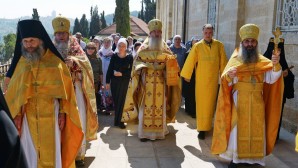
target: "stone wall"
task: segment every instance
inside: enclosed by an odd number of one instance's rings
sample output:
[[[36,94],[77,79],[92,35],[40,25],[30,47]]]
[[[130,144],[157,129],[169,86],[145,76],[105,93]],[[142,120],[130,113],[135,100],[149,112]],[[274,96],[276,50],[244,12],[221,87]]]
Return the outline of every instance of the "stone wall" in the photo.
[[[221,0],[219,4],[218,5],[218,20],[216,30],[217,28],[218,35],[217,39],[223,42],[224,44],[226,53],[228,57],[230,57],[236,47],[238,47],[240,40],[238,33],[241,26],[239,25],[243,25],[244,21],[244,14],[245,10],[244,5],[244,0],[235,1],[233,0]],[[235,6],[239,6],[236,9]]]
[[[298,33],[296,32],[285,32],[283,33],[283,37],[285,40],[285,53],[287,62],[290,67],[291,65],[295,66],[292,70],[292,71],[296,77],[294,84],[295,94],[295,98],[287,100],[284,108],[283,121],[282,126],[288,130],[292,132],[296,132],[298,129],[298,78],[298,43],[297,41],[298,37]]]
[[[190,40],[192,36],[198,35],[201,39],[202,37],[202,27],[206,22],[207,24],[207,18],[206,14],[208,10],[208,1],[204,0],[190,0],[186,3],[188,3],[187,11],[188,15],[187,19],[188,25],[186,28],[187,30],[186,39],[189,40]]]
[[[235,48],[239,46],[240,41],[239,30],[241,26],[247,23],[252,23],[256,24],[260,27],[259,46],[260,53],[264,53],[266,51],[269,39],[273,37],[272,32],[275,28],[277,0],[264,0],[260,1],[254,0],[217,0],[217,10],[215,32],[215,38],[223,42],[225,46],[225,50],[228,57],[231,55]],[[177,0],[174,2],[171,0],[158,0],[156,2],[166,6],[157,6],[157,13],[165,13],[160,15],[163,17],[156,17],[162,20],[166,28],[164,30],[164,38],[167,39],[177,34],[183,35],[184,30],[183,29],[184,10],[185,0]],[[202,39],[202,26],[207,23],[208,11],[208,1],[204,0],[187,0],[186,25],[186,41],[191,39],[192,36],[197,35]],[[284,110],[283,121],[283,127],[284,127],[291,132],[296,132],[298,123],[298,83],[296,79],[294,86],[296,91],[295,98],[287,100]],[[285,45],[286,59],[289,65],[293,65],[296,67],[291,71],[298,77],[298,32],[283,32],[282,36],[285,40]]]

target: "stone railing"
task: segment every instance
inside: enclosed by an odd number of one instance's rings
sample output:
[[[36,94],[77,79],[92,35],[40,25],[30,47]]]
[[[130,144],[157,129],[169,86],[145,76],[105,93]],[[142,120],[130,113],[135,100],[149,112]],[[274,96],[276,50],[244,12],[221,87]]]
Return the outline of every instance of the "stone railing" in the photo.
[[[0,87],[3,88],[3,81],[6,74],[11,64],[9,63],[1,65],[0,66]]]
[[[7,72],[11,64],[9,63],[10,64],[6,64],[0,65],[0,72],[1,78],[3,75],[4,77]]]

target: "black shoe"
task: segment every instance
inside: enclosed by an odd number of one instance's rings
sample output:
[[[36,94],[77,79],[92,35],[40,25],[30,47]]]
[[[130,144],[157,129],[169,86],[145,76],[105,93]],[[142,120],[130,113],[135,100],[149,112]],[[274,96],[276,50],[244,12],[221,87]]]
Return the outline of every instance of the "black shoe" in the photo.
[[[150,140],[146,138],[145,138],[141,138],[140,141],[142,142],[146,142]]]
[[[107,115],[112,115],[112,113],[108,111],[105,111],[104,114]]]
[[[243,163],[237,163],[239,164],[235,164],[239,167],[251,168],[249,167],[253,168],[261,168],[265,167],[261,165],[256,163],[255,164]]]
[[[235,163],[232,162],[234,161],[231,161],[228,167],[229,168],[237,168],[237,164]]]
[[[207,131],[200,131],[198,135],[198,139],[204,140],[205,138],[205,132]]]
[[[85,164],[86,163],[82,160],[76,160],[75,163],[77,167],[83,167]]]
[[[119,128],[123,129],[127,128],[126,127],[124,123],[120,123],[119,126]]]

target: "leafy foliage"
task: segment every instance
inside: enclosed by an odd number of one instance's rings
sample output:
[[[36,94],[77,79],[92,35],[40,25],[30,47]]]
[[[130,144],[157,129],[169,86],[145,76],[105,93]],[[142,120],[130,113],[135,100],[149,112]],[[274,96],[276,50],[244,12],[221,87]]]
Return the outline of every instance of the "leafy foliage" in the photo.
[[[5,62],[9,60],[9,59],[13,57],[14,50],[15,48],[16,38],[16,34],[12,33],[9,34],[3,37],[4,43],[4,45],[0,45],[0,50],[1,62]]]
[[[107,25],[105,17],[105,13],[104,10],[101,14],[101,20],[100,18],[101,22],[101,29],[103,29],[107,27]]]
[[[138,19],[139,18],[143,20],[147,23],[151,20],[155,18],[156,16],[156,2],[153,0],[142,0],[142,6],[141,10],[138,15]],[[144,8],[144,3],[145,5],[145,11]]]
[[[115,18],[116,26],[116,32],[121,34],[122,36],[126,37],[130,35],[130,19],[129,4],[129,0],[116,0]]]
[[[81,28],[80,23],[78,18],[76,18],[74,23],[73,34],[74,34],[81,31]]]
[[[83,14],[81,20],[80,18],[80,22],[78,23],[80,23],[80,27],[81,27],[80,31],[83,37],[88,37],[89,27],[89,23],[87,19],[86,20],[86,16],[87,15]]]
[[[95,35],[96,34],[100,31],[101,27],[100,18],[98,12],[98,7],[97,4],[93,10],[93,7],[91,7],[91,12],[90,10],[91,16],[90,27],[89,36]]]

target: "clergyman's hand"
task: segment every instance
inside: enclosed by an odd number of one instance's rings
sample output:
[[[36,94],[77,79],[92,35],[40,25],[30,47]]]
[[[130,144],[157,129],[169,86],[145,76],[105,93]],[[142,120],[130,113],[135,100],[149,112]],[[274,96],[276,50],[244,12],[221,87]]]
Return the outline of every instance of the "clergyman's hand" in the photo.
[[[288,75],[288,69],[285,69],[283,72],[283,77],[287,77]]]
[[[22,116],[21,115],[17,115],[14,119],[14,122],[18,131],[20,132],[21,128],[22,120]]]
[[[60,131],[62,131],[64,128],[66,120],[66,114],[64,113],[59,113],[58,116],[58,123]]]
[[[71,68],[73,65],[73,60],[70,56],[66,58],[65,61],[66,65]]]
[[[280,50],[279,50],[275,53],[273,50],[273,54],[271,60],[272,60],[272,64],[275,65],[279,63],[280,57]]]
[[[228,72],[228,76],[232,79],[237,76],[237,69],[235,67],[231,68]]]
[[[186,82],[190,82],[190,79],[183,78]]]

